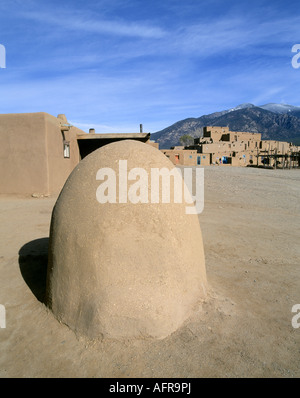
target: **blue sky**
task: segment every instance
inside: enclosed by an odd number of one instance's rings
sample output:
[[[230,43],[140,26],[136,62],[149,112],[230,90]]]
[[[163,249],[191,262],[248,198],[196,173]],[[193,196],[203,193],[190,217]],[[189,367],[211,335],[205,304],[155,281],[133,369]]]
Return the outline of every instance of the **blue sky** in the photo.
[[[300,41],[300,1],[251,1],[148,0],[60,0],[0,0],[0,43],[6,47],[6,68],[0,69],[0,113],[38,112],[43,111],[55,115],[64,112],[70,122],[86,131],[93,126],[98,133],[113,132],[138,132],[140,122],[144,127],[144,131],[156,132],[180,120],[230,108],[245,102],[261,105],[269,102],[286,103],[300,107],[300,69],[292,68],[292,46]]]

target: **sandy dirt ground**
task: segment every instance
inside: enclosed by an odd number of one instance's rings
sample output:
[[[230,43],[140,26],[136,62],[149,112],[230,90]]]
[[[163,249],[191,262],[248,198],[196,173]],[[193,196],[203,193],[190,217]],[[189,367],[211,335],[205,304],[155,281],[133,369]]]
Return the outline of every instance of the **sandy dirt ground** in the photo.
[[[42,302],[44,293],[47,261],[47,249],[51,214],[56,198],[28,198],[0,196],[0,303],[6,307],[6,328],[0,329],[0,378],[57,377],[147,378],[166,377],[170,378],[235,377],[300,377],[300,328],[292,328],[292,306],[300,302],[300,170],[270,170],[247,168],[219,167],[205,167],[205,209],[199,216],[203,235],[209,291],[208,297],[190,319],[178,330],[166,339],[157,341],[150,340],[120,341],[111,340],[91,341],[76,335],[64,325],[59,323]]]

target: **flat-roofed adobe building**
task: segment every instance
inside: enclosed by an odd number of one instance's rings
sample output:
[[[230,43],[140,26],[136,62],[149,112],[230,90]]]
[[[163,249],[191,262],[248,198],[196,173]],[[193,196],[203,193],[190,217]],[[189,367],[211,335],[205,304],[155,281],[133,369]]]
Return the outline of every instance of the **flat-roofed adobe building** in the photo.
[[[31,194],[36,193],[42,195],[59,193],[69,175],[82,158],[102,146],[114,141],[130,139],[141,141],[155,146],[156,144],[150,141],[150,133],[120,134],[95,134],[94,129],[90,129],[90,134],[68,123],[66,116],[62,113],[56,117],[44,112],[8,114],[0,114],[0,194]]]
[[[36,113],[12,114],[4,114],[0,115],[0,192],[8,194],[28,194],[37,193],[48,194],[59,191],[73,169],[79,161],[79,155],[77,141],[77,134],[83,132],[75,127],[69,125],[64,115],[60,115],[56,117],[43,112]]]

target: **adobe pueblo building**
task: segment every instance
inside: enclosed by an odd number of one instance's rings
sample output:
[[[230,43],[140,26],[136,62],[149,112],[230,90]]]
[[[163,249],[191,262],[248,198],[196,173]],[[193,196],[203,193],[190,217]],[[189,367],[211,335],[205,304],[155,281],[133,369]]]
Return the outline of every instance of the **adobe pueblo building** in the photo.
[[[202,236],[197,214],[186,214],[186,203],[163,203],[120,201],[98,202],[96,193],[100,183],[96,178],[99,170],[110,170],[116,177],[116,186],[119,190],[120,173],[119,160],[127,161],[128,171],[142,169],[149,177],[153,168],[173,170],[174,166],[160,151],[149,145],[132,140],[126,140],[109,144],[94,151],[82,160],[75,168],[66,182],[53,209],[50,234],[46,302],[58,320],[64,323],[77,333],[92,338],[149,338],[162,339],[176,331],[191,314],[206,295],[207,284]],[[171,188],[170,195],[175,195]]]
[[[0,194],[55,194],[59,193],[68,176],[80,160],[96,149],[111,142],[127,139],[132,139],[154,145],[150,140],[150,133],[118,134],[95,134],[95,129],[91,129],[89,134],[69,124],[66,117],[63,113],[56,117],[43,112],[35,113],[13,114],[0,114]]]
[[[186,147],[182,146],[173,147],[169,150],[161,150],[174,164],[190,166],[197,165],[207,166],[210,165],[226,165],[245,167],[245,166],[280,167],[299,167],[300,163],[300,147],[295,146],[290,143],[271,140],[261,140],[261,133],[237,132],[230,131],[228,127],[211,126],[203,127],[203,137],[194,139],[194,144]]]

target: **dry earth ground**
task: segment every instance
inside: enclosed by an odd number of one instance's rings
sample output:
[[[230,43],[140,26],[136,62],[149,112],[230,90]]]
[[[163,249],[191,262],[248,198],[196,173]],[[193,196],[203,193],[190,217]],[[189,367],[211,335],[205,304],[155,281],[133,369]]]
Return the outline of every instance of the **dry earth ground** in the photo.
[[[48,238],[51,213],[56,198],[28,198],[0,196],[0,303],[6,306],[6,329],[0,329],[0,377],[76,377],[183,377],[300,377],[300,329],[292,328],[292,306],[300,302],[300,170],[268,170],[249,168],[217,167],[206,167],[205,172],[205,210],[199,217],[203,234],[209,290],[209,296],[197,313],[172,335],[161,341],[141,340],[120,342],[112,340],[90,341],[77,336],[66,326],[58,322],[42,303],[45,282]]]

